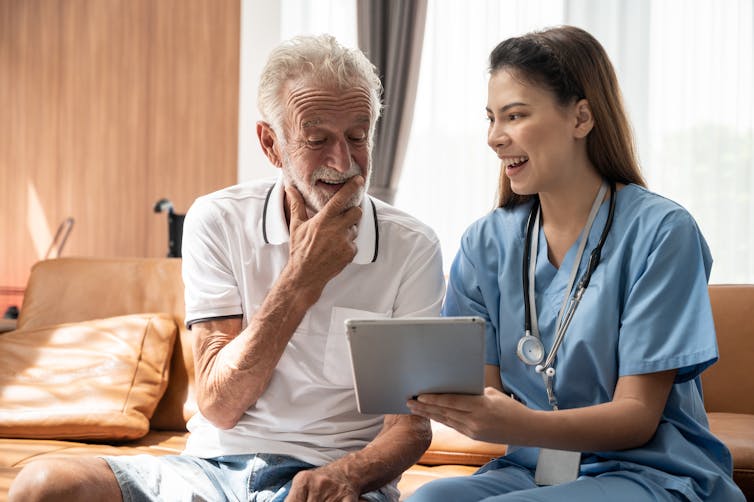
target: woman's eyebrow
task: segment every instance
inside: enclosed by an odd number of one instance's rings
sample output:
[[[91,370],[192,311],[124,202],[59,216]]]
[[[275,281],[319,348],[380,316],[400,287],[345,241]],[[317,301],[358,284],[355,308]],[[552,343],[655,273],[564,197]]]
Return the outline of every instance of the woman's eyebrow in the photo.
[[[505,105],[501,107],[498,111],[498,113],[504,113],[508,110],[514,107],[519,106],[527,106],[527,104],[523,102],[514,102]],[[486,107],[487,112],[493,113],[492,112],[492,110],[488,107]]]

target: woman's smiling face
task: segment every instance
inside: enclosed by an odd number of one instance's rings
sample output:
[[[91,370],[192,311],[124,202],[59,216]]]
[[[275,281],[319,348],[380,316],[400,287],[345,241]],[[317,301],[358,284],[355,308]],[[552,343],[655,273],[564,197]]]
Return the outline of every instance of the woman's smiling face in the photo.
[[[501,165],[510,181],[512,190],[519,195],[528,195],[552,190],[573,173],[572,168],[579,151],[577,128],[577,102],[565,105],[558,103],[555,94],[549,90],[519,77],[515,70],[501,69],[491,75],[488,86],[487,114],[489,121],[488,144],[501,160]]]

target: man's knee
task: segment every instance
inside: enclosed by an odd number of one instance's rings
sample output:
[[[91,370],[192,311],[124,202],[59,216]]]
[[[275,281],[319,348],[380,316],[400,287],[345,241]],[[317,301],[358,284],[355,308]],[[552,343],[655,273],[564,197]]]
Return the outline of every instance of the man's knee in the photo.
[[[31,463],[24,467],[16,477],[11,486],[9,492],[9,502],[33,501],[50,500],[53,495],[50,487],[59,486],[59,480],[55,480],[60,475],[61,467],[58,465],[59,461],[51,460],[39,460]]]
[[[108,500],[120,500],[120,491],[111,470],[103,460],[96,458],[83,460],[79,459],[45,459],[34,461],[23,468],[16,477],[9,490],[8,502],[62,501],[71,500],[79,502],[86,499],[88,495],[103,496],[108,495]]]

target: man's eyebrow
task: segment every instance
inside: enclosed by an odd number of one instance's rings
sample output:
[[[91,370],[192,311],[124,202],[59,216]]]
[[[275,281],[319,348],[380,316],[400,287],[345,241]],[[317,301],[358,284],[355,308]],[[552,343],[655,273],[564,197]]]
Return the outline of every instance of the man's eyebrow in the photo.
[[[315,118],[303,121],[301,125],[304,129],[318,126],[326,122],[324,119],[320,117]],[[367,124],[371,122],[371,117],[368,115],[360,115],[356,117],[355,122],[361,124],[365,123]]]
[[[517,106],[527,106],[527,104],[523,102],[514,102],[505,105],[498,110],[499,113],[504,113],[510,109]],[[486,107],[486,111],[492,114],[492,110],[488,107]]]
[[[323,119],[319,118],[316,118],[302,122],[302,128],[308,128],[317,126],[323,123]]]

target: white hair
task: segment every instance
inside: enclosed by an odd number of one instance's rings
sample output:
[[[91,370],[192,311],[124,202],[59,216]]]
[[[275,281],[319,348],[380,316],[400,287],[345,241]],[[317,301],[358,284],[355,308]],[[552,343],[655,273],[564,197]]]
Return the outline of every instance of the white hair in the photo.
[[[382,106],[381,102],[382,86],[375,67],[360,50],[344,47],[331,35],[324,34],[316,36],[298,36],[282,43],[272,51],[260,79],[257,102],[262,119],[268,123],[282,141],[284,108],[281,98],[287,82],[304,79],[316,85],[331,86],[344,90],[357,86],[364,86],[370,93],[370,118],[369,139],[370,151],[375,125],[380,115]]]

